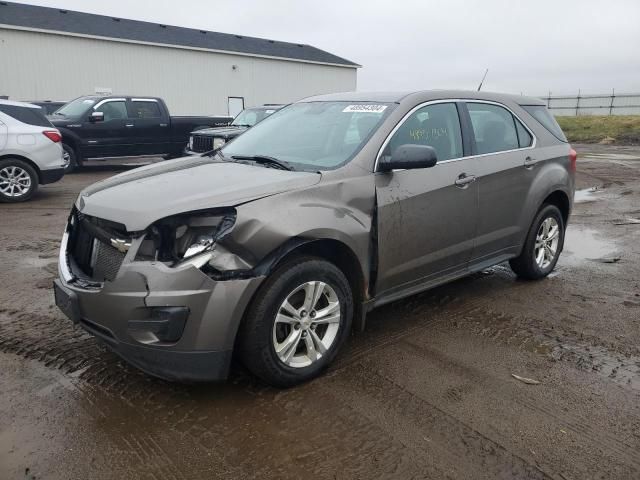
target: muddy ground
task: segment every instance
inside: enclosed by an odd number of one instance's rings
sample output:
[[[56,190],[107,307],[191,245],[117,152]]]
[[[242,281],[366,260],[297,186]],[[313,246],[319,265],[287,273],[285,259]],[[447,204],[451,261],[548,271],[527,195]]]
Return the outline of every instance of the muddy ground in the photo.
[[[338,479],[357,478],[467,478],[640,479],[640,225],[632,221],[640,218],[640,148],[579,146],[578,198],[558,270],[548,279],[534,283],[518,281],[504,265],[423,294],[385,306],[370,315],[366,333],[355,335],[328,374],[304,386],[283,391],[265,387],[236,365],[227,384],[188,386],[166,383],[143,375],[100,346],[92,337],[75,328],[54,306],[50,286],[55,274],[57,249],[67,213],[80,188],[114,173],[112,169],[85,171],[43,188],[31,203],[0,206],[0,479],[84,479],[131,478],[160,479],[221,478]],[[512,374],[537,380],[537,386],[520,382]]]

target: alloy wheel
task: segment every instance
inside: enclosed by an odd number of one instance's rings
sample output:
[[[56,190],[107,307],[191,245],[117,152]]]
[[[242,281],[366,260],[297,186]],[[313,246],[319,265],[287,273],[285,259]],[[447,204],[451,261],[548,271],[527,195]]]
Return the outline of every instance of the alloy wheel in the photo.
[[[16,198],[27,194],[31,187],[32,181],[28,172],[22,168],[17,166],[8,166],[0,170],[0,192],[8,197]]]
[[[69,167],[71,160],[71,156],[67,150],[65,149],[63,152],[63,156],[64,168],[65,168]]]
[[[541,224],[537,233],[536,238],[534,254],[537,265],[542,269],[548,268],[554,260],[557,254],[560,237],[560,227],[557,220],[553,217],[547,217]]]
[[[334,289],[329,285],[320,281],[311,281],[303,284],[294,289],[284,300],[278,310],[273,327],[273,346],[277,355],[281,362],[290,367],[299,368],[307,367],[321,359],[331,347],[335,341],[340,328],[341,314],[341,307],[339,299]]]

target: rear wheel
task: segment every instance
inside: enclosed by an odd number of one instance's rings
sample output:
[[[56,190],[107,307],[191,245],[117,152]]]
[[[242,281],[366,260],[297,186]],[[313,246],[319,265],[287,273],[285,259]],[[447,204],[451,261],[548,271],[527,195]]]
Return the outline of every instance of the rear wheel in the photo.
[[[529,232],[520,256],[510,261],[511,268],[519,277],[534,280],[546,277],[555,267],[563,247],[565,230],[562,214],[556,206],[547,204],[542,207],[536,216]]]
[[[5,159],[0,161],[0,201],[11,203],[25,201],[32,197],[37,189],[39,181],[38,175],[33,167],[24,161],[17,159]]]
[[[257,376],[273,386],[288,387],[312,379],[330,364],[349,334],[353,315],[353,296],[348,282],[344,275],[335,265],[315,257],[304,257],[285,264],[274,272],[260,289],[248,312],[240,332],[240,352],[245,365]]]

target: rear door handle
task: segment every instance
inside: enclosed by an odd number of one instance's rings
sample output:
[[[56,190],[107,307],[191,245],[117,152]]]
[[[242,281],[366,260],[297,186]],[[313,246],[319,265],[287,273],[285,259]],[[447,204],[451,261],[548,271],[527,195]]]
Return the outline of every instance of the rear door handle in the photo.
[[[536,163],[536,159],[529,156],[527,156],[524,161],[524,164],[525,168],[530,169],[534,167]]]
[[[476,181],[477,177],[474,175],[468,175],[465,173],[461,173],[455,181],[455,185],[461,188],[465,188],[470,184]]]
[[[134,124],[125,124],[125,126],[129,128],[134,127]]]

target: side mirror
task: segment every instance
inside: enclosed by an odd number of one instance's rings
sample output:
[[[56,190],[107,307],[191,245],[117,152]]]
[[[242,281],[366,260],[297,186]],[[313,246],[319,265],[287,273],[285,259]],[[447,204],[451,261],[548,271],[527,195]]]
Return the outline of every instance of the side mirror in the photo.
[[[88,120],[92,123],[104,122],[104,113],[102,112],[92,112]]]
[[[406,144],[398,147],[394,150],[390,156],[382,157],[378,165],[378,171],[389,171],[395,169],[416,169],[429,168],[435,166],[437,162],[437,154],[433,147],[425,145]]]

